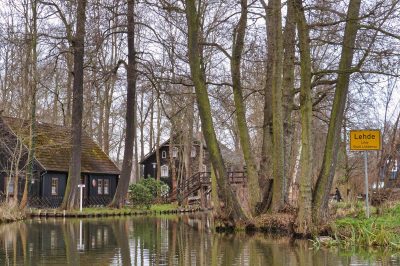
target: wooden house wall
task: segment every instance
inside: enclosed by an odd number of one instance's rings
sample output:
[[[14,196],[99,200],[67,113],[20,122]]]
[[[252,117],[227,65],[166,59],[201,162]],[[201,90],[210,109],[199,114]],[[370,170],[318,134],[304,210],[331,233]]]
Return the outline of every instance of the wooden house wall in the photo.
[[[52,172],[48,172],[42,176],[42,180],[41,185],[42,189],[41,190],[41,196],[44,197],[57,197],[64,196],[65,192],[67,176],[67,173]],[[58,182],[58,186],[57,195],[52,195],[51,192],[52,178],[57,178]]]
[[[154,151],[148,158],[142,162],[142,176],[145,178],[151,177],[155,178],[157,174],[156,155]],[[169,170],[169,174],[168,178],[161,177],[161,181],[165,182],[172,188],[172,179],[171,181],[172,174],[170,162],[170,154],[168,145],[160,146],[160,166],[167,165]],[[191,175],[195,174],[195,173],[204,171],[204,169],[199,169],[199,160],[200,160],[199,156],[201,155],[200,150],[201,145],[192,145],[196,150],[196,155],[192,158],[190,154]],[[177,171],[177,175],[179,175],[178,171],[181,169],[181,163],[180,159],[182,158],[182,146],[175,146],[179,148],[178,152],[178,156],[175,160],[175,167]],[[207,150],[203,148],[203,163],[206,167],[205,171],[210,171],[210,163],[208,154]],[[166,158],[162,158],[163,151],[167,152],[166,153]]]
[[[88,182],[89,180],[88,184],[85,184],[88,188],[87,192],[89,197],[90,196],[96,196],[113,197],[116,191],[116,189],[118,182],[118,175],[97,174],[90,174],[89,177]],[[98,189],[99,179],[106,180],[104,179],[109,180],[109,194],[105,195],[103,194],[99,195],[98,193]]]
[[[41,197],[57,197],[64,196],[65,192],[67,177],[67,173],[49,172],[43,175],[41,185]],[[86,192],[84,196],[98,196],[98,180],[100,179],[104,180],[105,179],[109,180],[109,194],[104,196],[113,197],[115,193],[117,185],[118,179],[118,175],[96,174],[88,174],[89,178],[86,179],[85,187],[84,191]],[[51,195],[51,188],[52,178],[58,178],[58,188],[57,195]],[[95,180],[95,182],[92,181]]]

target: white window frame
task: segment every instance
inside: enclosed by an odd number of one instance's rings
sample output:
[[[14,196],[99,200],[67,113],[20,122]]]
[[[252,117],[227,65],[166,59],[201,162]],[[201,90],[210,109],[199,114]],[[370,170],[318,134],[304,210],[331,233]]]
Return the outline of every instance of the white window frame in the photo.
[[[161,177],[169,177],[169,167],[166,165],[162,165],[160,169],[161,171],[160,170],[161,174]]]
[[[172,152],[172,156],[173,158],[177,158],[178,156],[178,151],[179,151],[177,147],[173,147]]]
[[[98,179],[97,182],[97,194],[99,195],[103,195],[103,179]]]
[[[58,190],[59,182],[58,178],[54,177],[51,180],[51,195],[53,196],[57,196],[58,194]],[[55,187],[54,185],[55,183]]]
[[[109,194],[110,190],[109,191],[110,184],[110,180],[108,179],[103,179],[103,194],[105,195],[109,195],[110,193]]]
[[[166,153],[167,155],[166,151],[162,151],[161,154],[161,158],[166,158],[167,157]]]

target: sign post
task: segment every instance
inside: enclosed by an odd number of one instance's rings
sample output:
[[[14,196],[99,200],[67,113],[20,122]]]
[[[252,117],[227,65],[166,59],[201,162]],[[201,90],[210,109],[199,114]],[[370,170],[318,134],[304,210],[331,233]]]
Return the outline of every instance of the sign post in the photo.
[[[366,216],[368,219],[370,214],[369,211],[369,206],[368,171],[368,150],[381,150],[381,135],[380,130],[350,130],[350,151],[364,151],[364,159],[365,181],[365,198],[366,212]]]
[[[78,186],[80,189],[80,212],[82,212],[82,208],[83,196],[83,188],[86,186],[83,184],[79,184]]]

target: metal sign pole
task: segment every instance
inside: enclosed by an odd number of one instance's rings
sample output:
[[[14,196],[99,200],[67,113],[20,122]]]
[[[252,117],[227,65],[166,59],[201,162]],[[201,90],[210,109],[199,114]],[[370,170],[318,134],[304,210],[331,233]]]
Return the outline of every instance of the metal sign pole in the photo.
[[[364,151],[364,158],[365,176],[365,196],[366,194],[365,201],[366,212],[366,216],[368,219],[370,215],[369,212],[369,201],[368,178],[368,152],[366,151]]]

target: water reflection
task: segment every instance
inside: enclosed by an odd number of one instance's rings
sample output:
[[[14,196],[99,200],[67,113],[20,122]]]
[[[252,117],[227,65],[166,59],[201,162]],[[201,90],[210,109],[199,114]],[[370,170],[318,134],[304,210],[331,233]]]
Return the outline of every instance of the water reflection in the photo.
[[[243,233],[229,235],[213,234],[211,228],[212,222],[205,213],[197,216],[141,217],[89,219],[82,220],[74,219],[60,219],[32,220],[10,224],[0,225],[0,265],[213,265],[335,265],[400,265],[399,255],[389,251],[381,250],[346,250],[324,249],[316,250],[312,249],[311,243],[306,241],[294,241],[288,238],[273,238],[260,234],[250,236]]]

